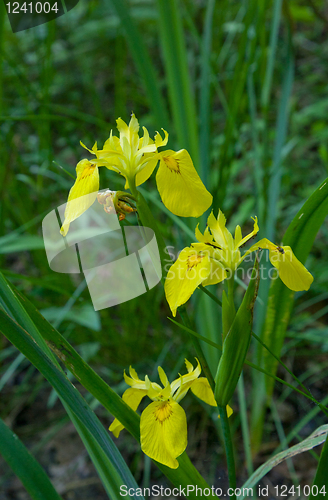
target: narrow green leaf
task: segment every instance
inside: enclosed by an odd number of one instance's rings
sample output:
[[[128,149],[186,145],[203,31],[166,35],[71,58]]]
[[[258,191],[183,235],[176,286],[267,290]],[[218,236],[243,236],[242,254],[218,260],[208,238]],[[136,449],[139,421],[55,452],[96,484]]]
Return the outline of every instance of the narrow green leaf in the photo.
[[[125,478],[118,484],[118,477],[113,460],[110,454],[103,451],[100,445],[90,431],[79,419],[64,399],[62,399],[62,403],[85,445],[107,492],[110,498],[115,498],[119,484],[129,484],[135,487],[135,483],[124,461],[122,461],[122,471],[121,476],[125,476],[129,483],[124,483]],[[6,311],[14,317],[16,321],[22,324],[29,334],[38,344],[42,350],[52,361],[57,368],[61,369],[54,355],[47,345],[40,332],[22,305],[28,302],[23,296],[21,303],[1,273],[0,274],[0,302]],[[35,312],[37,310],[29,303],[28,303]],[[97,420],[98,426],[103,429],[101,425]],[[113,449],[116,449],[112,442]],[[120,454],[116,451],[117,454],[120,458]]]
[[[188,63],[183,30],[182,17],[180,9],[179,0],[157,0],[159,15],[159,21],[158,21],[161,45],[163,50],[164,60],[166,71],[172,112],[174,117],[175,127],[178,137],[179,147],[187,149],[198,168],[199,158],[198,141],[197,122],[195,104],[188,68]]]
[[[155,66],[153,65],[142,37],[133,19],[130,14],[128,3],[124,0],[110,0],[120,20],[133,58],[140,75],[143,80],[149,101],[149,105],[152,110],[154,116],[158,127],[162,127],[168,129],[169,120],[165,103],[159,88],[158,82],[158,78],[155,72]]]
[[[211,113],[210,104],[211,106],[211,60],[210,62],[212,43],[212,28],[214,15],[215,0],[209,0],[207,4],[205,19],[204,31],[202,45],[201,69],[200,90],[200,108],[199,112],[200,130],[199,132],[200,136],[200,175],[205,185],[208,186],[208,177],[210,166],[210,135]]]
[[[128,431],[139,441],[139,426],[140,418],[84,361],[65,339],[47,322],[33,305],[23,296],[18,292],[16,292],[18,296],[24,305],[25,314],[29,317],[32,324],[38,331],[42,332],[43,340],[75,376],[84,387],[115,417],[119,419]],[[208,487],[207,483],[191,463],[185,451],[178,459],[180,466],[176,469],[171,469],[161,464],[155,462],[170,481],[176,486],[185,488],[189,485],[204,488]],[[196,499],[197,497],[195,493],[190,490],[189,497]],[[0,309],[0,318],[7,317]],[[70,382],[64,377],[66,383],[70,385]],[[27,336],[26,332],[20,331],[20,333]],[[32,341],[36,348],[39,349],[38,345]],[[52,384],[59,394],[60,394],[55,385]],[[0,296],[2,296],[2,291],[0,286]],[[35,364],[36,367],[42,372],[40,368]],[[12,291],[11,290],[12,297],[15,297]],[[1,273],[0,275],[0,284],[1,286]],[[78,391],[74,391],[75,396]],[[212,496],[208,498],[216,498]]]
[[[262,91],[262,97],[261,95],[262,106],[265,110],[268,106],[271,92],[272,85],[272,81],[276,51],[279,33],[280,20],[281,16],[281,12],[282,0],[278,0],[274,2],[274,6],[270,38],[270,43],[268,49],[268,54],[266,71]]]
[[[8,241],[6,237],[0,238],[0,254],[5,254],[30,250],[44,249],[44,245],[43,238],[39,236],[26,234],[24,235],[19,235],[16,233],[14,238],[12,238]]]
[[[313,483],[311,491],[311,495],[309,500],[325,498],[328,491],[328,476],[327,472],[328,468],[328,435],[321,453],[319,463]],[[316,486],[318,487],[318,494],[316,494],[316,489],[314,489],[313,486]]]
[[[38,462],[29,452],[14,432],[11,431],[0,417],[0,453],[16,475],[21,481],[27,491],[31,496],[33,500],[62,500],[62,497],[57,493],[45,472]]]
[[[316,429],[309,437],[288,449],[279,453],[259,467],[243,485],[240,490],[245,493],[245,488],[254,488],[259,481],[274,467],[285,460],[303,452],[310,450],[324,442],[326,440],[328,429],[328,425],[323,425]],[[247,495],[243,494],[238,496],[238,500],[243,500]]]
[[[120,485],[127,485],[136,489],[136,483],[119,452],[106,431],[80,394],[67,378],[53,363],[46,355],[31,336],[16,323],[4,312],[0,310],[1,325],[0,330],[31,362],[38,369],[54,388],[62,399],[77,418],[85,427],[85,432],[88,431],[95,440],[97,444],[94,448],[94,454],[101,449],[108,459],[107,463],[111,465],[110,476],[111,498],[120,499]]]

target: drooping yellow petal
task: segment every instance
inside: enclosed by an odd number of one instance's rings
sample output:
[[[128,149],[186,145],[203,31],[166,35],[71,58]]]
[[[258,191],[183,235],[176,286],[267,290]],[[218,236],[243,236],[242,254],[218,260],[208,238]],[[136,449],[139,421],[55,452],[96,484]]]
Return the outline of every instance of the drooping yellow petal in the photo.
[[[150,404],[143,412],[141,416],[140,427],[141,447],[143,452],[151,458],[171,468],[177,468],[179,464],[176,458],[183,453],[187,445],[187,424],[185,412],[179,404],[171,399],[167,401],[156,401]]]
[[[191,391],[200,399],[211,406],[217,406],[214,395],[207,378],[202,377],[197,379],[192,383],[191,387]],[[227,414],[228,418],[232,415],[233,411],[229,405],[226,405]]]
[[[313,281],[313,277],[299,260],[295,256],[290,246],[284,246],[282,247],[277,247],[277,249],[269,251],[269,257],[272,265],[278,269],[280,278],[289,289],[296,291],[308,290]]]
[[[200,399],[206,403],[212,406],[217,406],[217,404],[215,400],[213,392],[208,381],[206,377],[201,377],[195,380],[194,380],[191,386],[191,391]]]
[[[176,262],[171,267],[167,275],[164,288],[165,290],[166,297],[173,315],[176,316],[176,311],[178,307],[186,302],[195,290],[202,282],[208,278],[211,268],[209,253],[205,245],[203,245],[202,251],[197,251],[193,248],[186,248],[182,250]]]
[[[160,165],[156,177],[157,187],[164,204],[170,211],[176,215],[186,217],[199,217],[208,209],[212,202],[212,196],[206,189],[196,171],[190,156],[186,150],[181,150],[177,152],[168,150],[161,153]]]
[[[124,392],[122,397],[123,401],[129,405],[134,411],[136,411],[140,403],[143,398],[147,394],[147,390],[142,390],[130,388]],[[123,424],[121,424],[119,420],[115,418],[111,425],[110,424],[109,430],[113,433],[115,437],[118,437],[120,433],[124,428]]]
[[[301,262],[295,256],[290,246],[278,246],[269,241],[268,239],[264,238],[250,248],[247,254],[258,249],[269,249],[269,259],[273,266],[278,270],[280,278],[287,287],[294,291],[299,291],[308,290],[313,280],[312,276]]]
[[[70,223],[76,219],[81,215],[93,204],[96,199],[99,188],[99,176],[98,167],[86,159],[79,161],[76,168],[77,178],[69,193],[68,200],[65,211],[65,219],[60,231],[63,236],[66,236]]]

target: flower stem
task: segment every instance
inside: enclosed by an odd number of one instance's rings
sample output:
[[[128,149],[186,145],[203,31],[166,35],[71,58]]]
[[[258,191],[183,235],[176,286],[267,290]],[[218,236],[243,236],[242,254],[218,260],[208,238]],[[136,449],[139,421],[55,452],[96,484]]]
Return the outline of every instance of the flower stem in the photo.
[[[138,221],[139,225],[143,225],[152,229],[156,236],[157,241],[162,264],[163,275],[161,280],[164,286],[166,273],[165,268],[165,263],[171,262],[169,256],[165,251],[165,244],[162,236],[157,226],[156,221],[147,203],[140,192],[136,188],[134,179],[128,179],[130,189],[133,195],[137,199]],[[201,346],[199,339],[192,335],[191,334],[191,339],[198,358],[205,375],[208,380],[211,387],[214,393],[215,384],[213,376],[210,370]],[[182,319],[182,320],[186,327],[191,328],[191,323],[184,305],[178,309]]]
[[[231,310],[233,316],[235,316],[234,294],[234,274],[232,274],[232,276],[227,280],[228,284],[228,298]]]
[[[215,382],[203,352],[200,342],[198,338],[191,334],[190,336],[198,358],[203,370],[206,377],[214,393],[215,386]],[[187,328],[191,329],[191,325],[189,317],[184,305],[179,307],[179,312],[181,316],[182,320],[184,324]]]
[[[236,480],[235,463],[233,450],[233,446],[231,436],[229,422],[226,407],[218,406],[220,416],[220,420],[222,428],[227,462],[229,483],[229,487],[235,490],[236,488]],[[235,492],[233,495],[229,495],[229,499],[236,500]]]

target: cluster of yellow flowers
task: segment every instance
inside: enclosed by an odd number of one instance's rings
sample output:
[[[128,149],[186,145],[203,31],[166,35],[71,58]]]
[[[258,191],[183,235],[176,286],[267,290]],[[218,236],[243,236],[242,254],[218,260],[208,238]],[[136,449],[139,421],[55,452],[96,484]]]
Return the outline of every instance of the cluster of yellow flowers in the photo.
[[[164,138],[157,132],[153,140],[149,136],[147,129],[143,126],[143,136],[139,138],[139,123],[133,113],[128,126],[120,117],[117,121],[119,138],[111,134],[102,149],[98,149],[96,142],[91,151],[81,143],[96,158],[80,160],[76,168],[77,178],[70,191],[61,233],[65,236],[71,223],[90,207],[96,199],[99,188],[99,167],[103,166],[125,177],[125,189],[129,189],[137,201],[138,194],[137,186],[143,184],[151,175],[159,162],[156,178],[158,190],[164,205],[175,215],[186,217],[200,217],[212,204],[212,196],[206,189],[198,175],[188,152],[184,149],[177,152],[171,150],[159,151],[168,141],[168,133],[163,130]],[[205,286],[218,283],[232,276],[248,254],[260,249],[269,249],[269,258],[285,285],[293,291],[307,290],[314,279],[288,246],[278,246],[265,238],[252,245],[242,256],[240,248],[259,232],[259,226],[255,216],[253,231],[243,238],[240,226],[236,226],[234,236],[227,230],[225,215],[219,210],[217,219],[211,212],[204,234],[196,227],[195,234],[197,241],[181,251],[176,261],[170,268],[165,283],[165,294],[174,317],[178,307],[186,302],[199,285]],[[202,400],[212,406],[217,406],[212,390],[206,378],[200,377],[201,369],[198,359],[196,369],[186,360],[187,374],[179,377],[170,384],[163,369],[158,367],[159,376],[163,387],[149,380],[147,376],[144,381],[140,380],[135,370],[130,367],[130,378],[124,373],[124,379],[130,387],[123,395],[123,399],[135,412],[144,396],[148,396],[153,401],[141,414],[141,447],[146,454],[155,460],[172,468],[178,467],[177,457],[181,456],[187,445],[187,428],[185,412],[178,403],[187,393],[189,389]],[[110,427],[116,438],[124,427],[116,418]],[[228,417],[232,412],[231,408],[227,407]]]
[[[212,202],[212,196],[206,189],[198,175],[188,152],[184,149],[177,152],[167,150],[159,152],[158,148],[166,145],[168,141],[168,133],[164,131],[164,140],[157,131],[153,141],[149,136],[147,129],[143,126],[143,137],[139,137],[139,123],[133,113],[128,126],[120,117],[117,121],[117,127],[120,134],[119,138],[111,134],[102,149],[98,149],[96,142],[91,150],[80,144],[97,158],[90,160],[84,159],[79,162],[76,168],[77,178],[69,194],[64,223],[60,231],[65,236],[71,223],[90,207],[96,199],[99,188],[99,167],[103,166],[125,177],[125,189],[129,188],[133,195],[136,187],[142,184],[151,176],[159,161],[159,166],[156,176],[157,187],[164,205],[174,214],[180,216],[199,217],[208,209]]]

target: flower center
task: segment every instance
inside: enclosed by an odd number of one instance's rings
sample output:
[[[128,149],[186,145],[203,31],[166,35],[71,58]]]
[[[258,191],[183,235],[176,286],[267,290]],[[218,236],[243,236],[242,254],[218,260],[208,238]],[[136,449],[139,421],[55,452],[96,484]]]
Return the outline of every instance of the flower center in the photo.
[[[204,257],[196,254],[194,255],[190,255],[192,256],[188,257],[188,261],[187,266],[188,264],[188,269],[194,268],[193,267],[198,265],[202,260],[203,258]]]
[[[163,159],[167,167],[172,171],[180,174],[180,169],[179,164],[177,160],[171,156],[167,157],[163,157]]]
[[[156,420],[158,420],[161,424],[173,414],[171,405],[169,401],[165,401],[160,404],[154,412]]]
[[[96,167],[97,166],[93,164],[89,164],[91,165],[86,166],[83,171],[81,177],[81,179],[84,179],[88,177],[93,174],[94,170]]]

